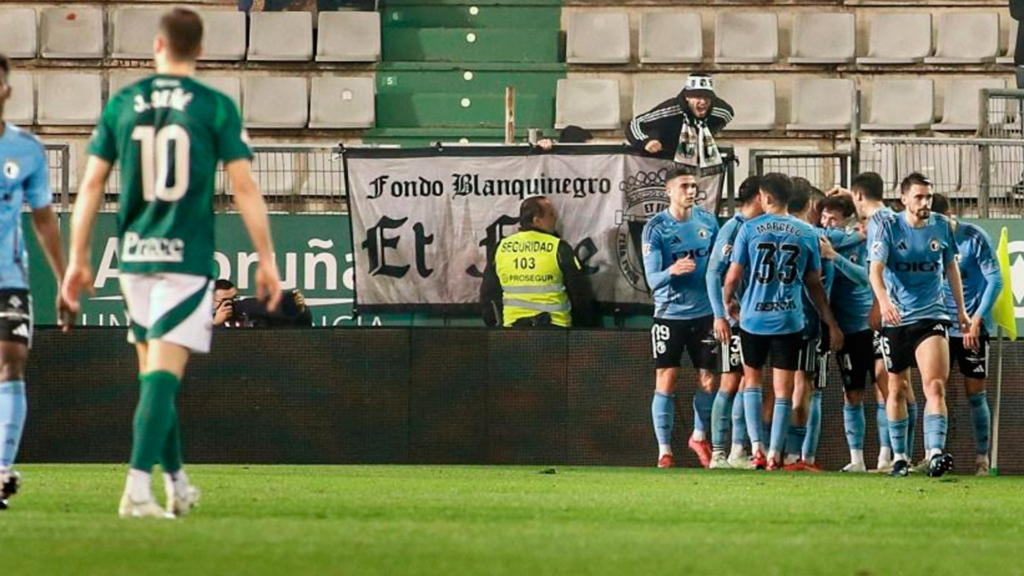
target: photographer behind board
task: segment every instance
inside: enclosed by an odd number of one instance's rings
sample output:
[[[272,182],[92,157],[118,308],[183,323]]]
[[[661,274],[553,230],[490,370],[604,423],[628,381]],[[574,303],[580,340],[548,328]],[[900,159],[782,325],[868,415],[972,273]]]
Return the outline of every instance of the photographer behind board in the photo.
[[[299,290],[283,291],[280,305],[277,311],[270,313],[264,303],[255,298],[238,298],[238,291],[233,283],[225,279],[217,279],[214,285],[213,310],[213,328],[279,328],[312,327],[312,316],[303,296]]]
[[[520,205],[520,232],[501,240],[485,271],[480,293],[480,303],[484,321],[487,326],[520,327],[590,327],[599,325],[599,319],[594,309],[593,291],[570,244],[555,235],[557,216],[555,209],[548,198],[539,196],[526,199]]]

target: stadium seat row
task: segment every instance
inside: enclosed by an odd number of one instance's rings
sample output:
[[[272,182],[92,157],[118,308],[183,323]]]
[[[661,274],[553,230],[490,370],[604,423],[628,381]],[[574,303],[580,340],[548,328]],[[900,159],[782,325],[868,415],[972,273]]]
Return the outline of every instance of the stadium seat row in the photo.
[[[240,104],[246,126],[252,128],[320,128],[343,129],[373,127],[375,120],[375,82],[373,77],[321,77],[317,78],[252,76],[242,78],[237,76],[203,76],[200,80],[220,90]],[[75,73],[30,74],[16,72],[10,77],[14,95],[4,111],[6,119],[17,124],[33,124],[56,126],[89,126],[95,123],[101,112],[104,100],[102,75],[97,74]],[[108,95],[113,93],[140,78],[142,74],[113,73],[109,79]]]
[[[0,8],[0,51],[13,58],[89,59],[104,58],[107,54],[107,44],[104,32],[104,11],[97,6],[46,6],[38,10],[31,8]],[[247,20],[246,13],[235,11],[201,10],[207,28],[204,61],[311,61],[314,57],[312,13],[307,12],[254,12],[249,17],[247,42]],[[321,62],[375,62],[381,56],[380,13],[344,11],[319,13],[315,60]],[[152,57],[153,38],[163,9],[123,7],[112,9],[110,19],[111,38],[109,56],[120,59],[148,59]]]
[[[1006,88],[1006,80],[986,78],[958,78],[949,80],[945,85],[941,121],[935,122],[935,92],[933,80],[928,78],[877,78],[870,85],[867,110],[861,129],[873,131],[973,131],[979,126],[979,90]],[[848,131],[854,119],[855,82],[850,79],[798,78],[793,82],[789,120],[784,129],[795,131]],[[618,81],[613,79],[565,79],[558,82],[556,105],[556,128],[573,124],[592,129],[618,129],[620,121]],[[735,108],[735,117],[725,130],[738,131],[774,130],[778,127],[775,81],[771,79],[719,78],[716,85],[716,93]],[[678,93],[681,86],[679,78],[637,78],[634,85],[633,115],[639,115]]]
[[[999,15],[995,12],[947,12],[940,16],[934,54],[932,50],[932,16],[930,12],[882,13],[871,18],[867,54],[857,58],[854,14],[838,12],[809,13],[799,12],[794,16],[789,64],[836,64],[893,65],[921,63],[939,65],[992,63],[1012,63],[1017,23],[1011,19],[1007,54],[999,55]],[[724,10],[718,13],[715,30],[715,64],[765,64],[780,61],[778,15],[769,11],[743,12]],[[626,12],[577,12],[568,17],[566,62],[582,64],[628,64],[631,58],[629,16]],[[639,62],[644,63],[701,63],[704,59],[701,14],[686,12],[646,12],[641,15],[639,30]]]

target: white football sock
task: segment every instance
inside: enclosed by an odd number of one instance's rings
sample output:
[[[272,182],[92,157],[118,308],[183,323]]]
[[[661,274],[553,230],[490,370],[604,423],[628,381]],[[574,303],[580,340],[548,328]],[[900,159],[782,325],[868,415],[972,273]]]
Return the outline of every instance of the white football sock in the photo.
[[[693,430],[691,437],[694,441],[701,442],[706,441],[705,431]]]
[[[862,449],[851,449],[850,452],[851,459],[851,463],[858,465],[865,465],[863,451]]]
[[[672,456],[672,448],[670,444],[659,444],[659,458],[667,454]]]
[[[153,500],[151,488],[151,474],[140,470],[130,469],[128,476],[126,489],[132,502],[137,503],[147,502]]]
[[[730,453],[728,458],[732,459],[739,458],[745,456],[745,446],[742,444],[732,444]]]

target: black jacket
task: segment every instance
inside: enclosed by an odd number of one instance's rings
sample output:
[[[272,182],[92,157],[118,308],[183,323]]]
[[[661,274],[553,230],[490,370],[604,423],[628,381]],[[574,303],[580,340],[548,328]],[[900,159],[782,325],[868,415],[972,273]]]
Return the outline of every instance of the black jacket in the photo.
[[[1010,0],[1009,3],[1010,13],[1012,18],[1019,21],[1024,20],[1024,0]]]
[[[589,279],[580,268],[571,245],[566,241],[558,239],[557,258],[563,276],[563,280],[572,307],[571,312],[573,327],[595,327],[600,325],[600,319],[596,309],[593,291]],[[485,324],[490,327],[503,326],[503,293],[497,273],[494,258],[492,257],[485,270],[480,292],[480,301],[481,311]]]
[[[659,104],[649,111],[632,119],[626,129],[626,137],[631,147],[642,151],[649,140],[660,140],[663,150],[656,156],[668,159],[674,158],[685,117],[692,123],[699,122],[693,116],[682,92],[675,97]],[[728,103],[718,97],[714,97],[709,112],[704,121],[711,133],[716,134],[724,128],[733,118],[734,110]]]

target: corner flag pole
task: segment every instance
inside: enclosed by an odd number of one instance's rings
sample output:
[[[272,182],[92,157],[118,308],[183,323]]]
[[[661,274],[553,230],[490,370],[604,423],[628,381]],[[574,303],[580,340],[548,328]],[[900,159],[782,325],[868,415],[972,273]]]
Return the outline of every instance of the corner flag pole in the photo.
[[[1003,372],[1003,331],[1001,326],[997,330],[997,363],[996,394],[992,424],[991,462],[990,471],[990,476],[998,476],[999,472],[998,467],[999,431],[1001,404],[1001,399]]]

